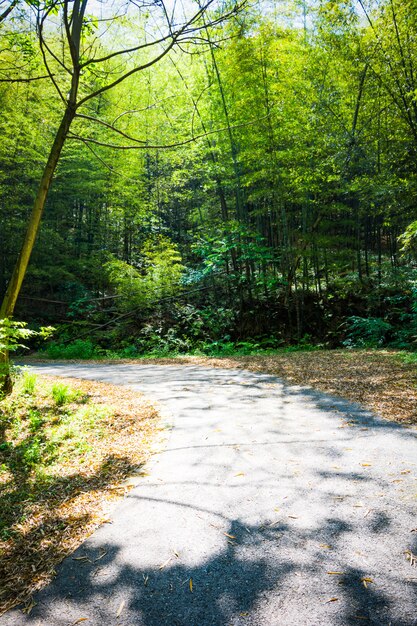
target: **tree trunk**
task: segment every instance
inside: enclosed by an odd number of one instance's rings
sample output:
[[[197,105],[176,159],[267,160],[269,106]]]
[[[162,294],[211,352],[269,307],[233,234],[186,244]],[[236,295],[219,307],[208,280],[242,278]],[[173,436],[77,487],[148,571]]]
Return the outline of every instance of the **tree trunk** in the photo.
[[[75,107],[68,106],[65,112],[58,130],[45,167],[28,224],[25,238],[0,308],[0,320],[12,317],[29,261],[37,236],[49,189],[62,149],[75,114]],[[6,350],[0,357],[0,393],[9,393],[12,386],[9,369],[9,358]]]

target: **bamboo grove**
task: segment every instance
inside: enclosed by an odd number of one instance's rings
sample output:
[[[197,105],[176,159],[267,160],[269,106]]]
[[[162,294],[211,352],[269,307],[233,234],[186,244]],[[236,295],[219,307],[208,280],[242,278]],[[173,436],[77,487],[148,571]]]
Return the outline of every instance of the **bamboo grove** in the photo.
[[[55,348],[78,339],[80,349],[121,351],[130,356],[144,352],[207,350],[209,346],[244,345],[272,348],[291,343],[337,345],[388,345],[413,349],[417,330],[416,249],[417,223],[417,9],[411,0],[360,2],[256,2],[234,6],[196,5],[196,15],[156,63],[149,63],[148,38],[163,46],[164,29],[153,14],[157,3],[109,14],[100,2],[80,17],[80,58],[94,48],[94,60],[80,63],[79,103],[57,163],[37,238],[14,314],[17,319],[58,327]],[[58,13],[63,3],[56,3],[45,39],[48,50],[39,45],[39,27],[32,16],[41,10],[36,3],[18,3],[0,23],[0,292],[5,294],[24,237],[45,164],[62,118],[63,101],[56,95],[63,34]],[[127,48],[140,37],[142,44],[123,59],[113,54],[115,44]],[[139,64],[143,69],[117,81]],[[62,93],[70,80],[62,78]],[[1,11],[12,5],[2,2]]]

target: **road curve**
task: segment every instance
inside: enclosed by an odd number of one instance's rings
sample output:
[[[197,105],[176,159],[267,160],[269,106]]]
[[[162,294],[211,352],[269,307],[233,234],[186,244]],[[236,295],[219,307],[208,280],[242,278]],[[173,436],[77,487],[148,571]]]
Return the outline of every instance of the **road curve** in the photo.
[[[187,366],[56,364],[32,368],[42,373],[107,381],[139,390],[160,403],[165,420],[171,425],[165,449],[152,458],[147,474],[112,512],[113,523],[104,525],[59,567],[55,581],[36,596],[37,604],[28,617],[16,609],[0,617],[0,626],[67,626],[78,623],[94,626],[337,626],[364,624],[402,626],[417,626],[417,567],[410,564],[408,551],[417,555],[417,431],[375,418],[360,407],[310,389],[290,386],[276,377],[243,371]],[[85,554],[90,560],[73,560]]]

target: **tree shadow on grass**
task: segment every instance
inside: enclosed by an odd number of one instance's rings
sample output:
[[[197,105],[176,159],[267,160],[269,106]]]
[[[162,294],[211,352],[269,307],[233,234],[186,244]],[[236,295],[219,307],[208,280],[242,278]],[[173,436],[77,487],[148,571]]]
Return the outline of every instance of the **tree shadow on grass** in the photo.
[[[128,458],[111,455],[107,456],[96,471],[87,474],[77,473],[63,477],[56,477],[34,474],[22,463],[17,463],[15,454],[10,480],[2,485],[0,491],[0,611],[27,599],[33,590],[42,586],[52,578],[55,573],[55,567],[69,554],[99,525],[101,504],[109,487],[123,478],[141,469],[142,465],[132,465]]]

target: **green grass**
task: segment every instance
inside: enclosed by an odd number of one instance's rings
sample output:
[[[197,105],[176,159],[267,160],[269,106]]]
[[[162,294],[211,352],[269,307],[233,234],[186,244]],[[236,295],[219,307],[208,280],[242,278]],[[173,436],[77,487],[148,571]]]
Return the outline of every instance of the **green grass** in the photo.
[[[417,352],[403,351],[404,350],[393,353],[393,357],[394,357],[402,362],[406,364],[417,364]]]
[[[83,465],[87,461],[95,440],[104,437],[106,432],[102,423],[111,414],[112,409],[103,405],[94,405],[82,393],[60,383],[52,384],[39,380],[25,372],[18,381],[12,394],[0,402],[0,509],[2,513],[0,521],[0,540],[10,536],[16,523],[20,518],[22,503],[36,500],[45,488],[45,483],[60,475],[66,462],[73,463],[77,457]]]
[[[51,394],[54,401],[57,406],[62,406],[70,402],[71,398],[71,392],[68,386],[60,383],[52,385]]]
[[[34,394],[37,382],[37,376],[29,371],[24,371],[22,376],[20,380],[20,388],[22,393],[26,395],[32,395]]]
[[[3,584],[0,596],[0,613],[23,601],[42,585],[49,583],[54,567],[103,522],[103,501],[122,495],[114,487],[132,473],[138,471],[150,453],[151,445],[157,430],[158,415],[154,408],[134,392],[98,382],[62,380],[41,376],[35,381],[22,372],[12,394],[0,400],[0,568]]]

